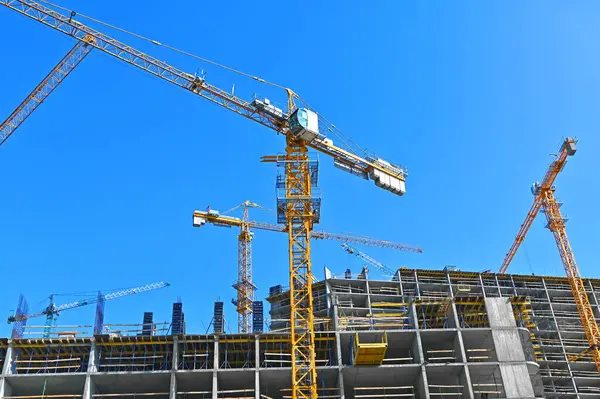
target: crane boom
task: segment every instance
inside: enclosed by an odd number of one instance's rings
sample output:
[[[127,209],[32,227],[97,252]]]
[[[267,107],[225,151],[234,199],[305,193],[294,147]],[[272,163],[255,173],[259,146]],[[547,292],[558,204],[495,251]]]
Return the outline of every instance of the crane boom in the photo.
[[[563,143],[558,154],[547,170],[541,183],[536,183],[532,188],[532,192],[534,196],[534,202],[512,245],[509,251],[506,255],[498,273],[505,273],[526,235],[541,207],[543,202],[543,193],[551,189],[558,174],[565,166],[568,157],[574,155],[576,151],[575,142],[574,138],[567,138]]]
[[[392,276],[395,274],[395,271],[373,258],[361,251],[345,243],[340,246],[344,249],[349,253],[354,255],[365,261],[369,264],[376,267],[378,269],[383,273]]]
[[[63,14],[30,0],[0,0],[0,4],[67,35],[83,41],[91,37],[90,45],[108,54],[208,100],[300,142],[320,152],[333,157],[335,166],[347,172],[375,182],[376,185],[396,194],[403,195],[405,191],[404,184],[407,175],[405,169],[373,156],[361,156],[352,151],[335,146],[332,141],[320,133],[306,135],[290,130],[289,119],[295,109],[289,109],[287,114],[263,101],[249,102],[206,82],[204,78],[187,73],[106,35]],[[320,117],[318,123],[325,126],[320,131],[333,131],[338,129]],[[293,92],[288,89],[288,95],[293,96]],[[289,103],[293,104],[293,98],[289,97]],[[159,42],[153,41],[153,43],[160,46]],[[317,117],[317,113],[312,113]]]
[[[61,312],[67,310],[81,307],[103,301],[111,300],[126,296],[145,292],[169,286],[171,284],[163,281],[155,283],[141,286],[118,291],[101,296],[73,302],[57,306],[52,304],[42,311],[37,313],[18,315],[12,316],[8,318],[8,323],[18,322],[45,315],[56,315]]]
[[[287,232],[286,227],[281,225],[252,221],[246,222],[239,218],[220,214],[219,212],[214,210],[206,211],[200,211],[196,210],[193,214],[193,225],[198,228],[207,222],[218,226],[229,227],[240,227],[245,223],[251,228],[270,231],[285,233]],[[422,253],[422,249],[417,246],[413,246],[365,237],[360,237],[317,231],[311,231],[311,238],[318,239],[338,241],[346,243],[360,244],[409,252]]]
[[[82,41],[78,41],[75,45],[55,67],[50,72],[42,81],[25,99],[0,126],[0,145],[2,145],[14,132],[37,108],[53,91],[79,64],[93,48],[89,43],[93,38],[90,36],[85,36]]]

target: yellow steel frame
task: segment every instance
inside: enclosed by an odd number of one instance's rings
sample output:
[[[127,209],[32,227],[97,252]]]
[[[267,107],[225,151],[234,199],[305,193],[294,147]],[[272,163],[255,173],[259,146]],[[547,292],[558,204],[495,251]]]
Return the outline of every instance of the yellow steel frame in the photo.
[[[542,199],[542,204],[549,228],[552,232],[559,250],[562,262],[566,272],[573,295],[588,342],[590,346],[585,352],[592,354],[598,372],[600,373],[600,331],[587,295],[584,284],[567,236],[565,225],[565,220],[562,216],[558,203],[555,198],[552,190],[544,190],[541,195]]]
[[[291,358],[292,370],[292,399],[306,398],[317,399],[314,336],[314,325],[312,289],[312,276],[310,252],[310,236],[313,225],[312,195],[307,148],[304,142],[295,140],[287,135],[286,160],[285,168],[286,178],[285,196],[288,202],[286,212],[287,228],[289,239],[290,293],[290,315],[292,350]]]

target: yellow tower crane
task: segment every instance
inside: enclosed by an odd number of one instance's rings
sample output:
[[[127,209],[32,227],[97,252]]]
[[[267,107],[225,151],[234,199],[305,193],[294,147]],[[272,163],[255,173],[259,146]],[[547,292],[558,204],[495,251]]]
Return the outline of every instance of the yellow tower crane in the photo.
[[[560,205],[554,195],[554,182],[558,174],[563,170],[568,158],[576,153],[576,140],[570,137],[565,139],[556,158],[550,165],[541,183],[535,183],[531,189],[534,196],[534,202],[530,210],[500,268],[499,273],[505,273],[540,209],[544,212],[547,220],[547,226],[554,236],[580,317],[582,326],[590,347],[583,353],[592,355],[597,369],[600,374],[600,331],[587,295],[583,280],[580,274],[566,231],[566,219],[561,215]]]
[[[250,229],[268,230],[282,233],[286,232],[286,226],[253,221],[249,220],[248,210],[252,207],[261,208],[258,204],[247,200],[241,204],[223,213],[209,208],[205,211],[193,211],[193,227],[200,227],[208,223],[222,227],[240,227],[238,238],[238,278],[233,287],[237,290],[237,298],[235,302],[238,314],[238,332],[243,333],[250,332],[250,316],[252,312],[253,295],[256,287],[253,283],[252,270],[252,247],[253,233]],[[345,243],[359,244],[417,253],[423,253],[422,248],[367,237],[344,235],[312,230],[311,239],[319,239],[339,241]],[[243,211],[242,218],[227,215],[240,207]]]
[[[91,36],[90,46],[221,106],[271,129],[286,138],[285,154],[279,160],[285,171],[285,181],[281,182],[283,194],[282,213],[285,217],[285,226],[289,239],[289,251],[291,330],[292,399],[317,397],[313,323],[311,247],[310,240],[315,220],[313,189],[317,185],[311,172],[308,150],[310,148],[332,157],[335,166],[351,174],[374,181],[376,185],[398,195],[404,195],[406,174],[404,169],[347,144],[342,148],[325,135],[329,133],[343,138],[341,131],[305,103],[303,108],[296,107],[296,100],[302,100],[291,90],[287,88],[288,106],[285,112],[266,100],[257,98],[250,102],[208,83],[203,77],[185,72],[102,33],[74,19],[85,17],[72,11],[70,16],[31,0],[0,0],[1,5],[74,38],[82,41]],[[155,45],[161,46],[160,42],[147,39]],[[260,82],[266,82],[258,77],[251,77]]]

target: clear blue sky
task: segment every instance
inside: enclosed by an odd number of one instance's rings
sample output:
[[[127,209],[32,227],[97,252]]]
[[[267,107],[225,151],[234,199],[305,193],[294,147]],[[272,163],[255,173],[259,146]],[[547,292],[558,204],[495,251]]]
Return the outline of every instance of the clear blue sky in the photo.
[[[438,269],[449,263],[471,271],[498,268],[532,202],[529,186],[541,177],[565,135],[579,137],[579,150],[557,181],[557,194],[570,218],[568,229],[583,276],[598,276],[597,252],[600,217],[594,210],[600,191],[595,173],[599,168],[598,106],[600,99],[599,3],[591,2],[412,2],[303,2],[250,2],[229,4],[183,0],[173,7],[146,0],[87,2],[60,0],[63,6],[295,89],[359,144],[409,168],[406,196],[400,198],[335,169],[327,156],[321,156],[322,230],[360,234],[422,246],[423,255],[363,248],[387,265]],[[31,310],[42,309],[47,294],[134,286],[164,279],[173,284],[168,289],[107,303],[107,323],[141,322],[143,311],[154,311],[157,320],[170,320],[172,302],[181,295],[189,331],[203,332],[217,297],[229,303],[236,274],[236,231],[208,226],[195,230],[190,223],[193,209],[228,209],[248,198],[268,208],[275,209],[275,167],[259,163],[260,156],[282,152],[285,141],[273,132],[95,50],[0,150],[0,167],[3,171],[0,226],[2,286],[0,293],[0,315],[8,316],[22,291],[28,298]],[[74,44],[74,40],[5,8],[0,8],[0,49],[2,56],[0,115],[7,115]],[[204,69],[210,82],[248,99],[256,92],[270,94],[275,101],[285,102],[285,96],[257,83],[109,30],[105,32],[192,73]],[[258,231],[254,243],[254,272],[259,298],[265,298],[269,286],[288,281],[286,235]],[[512,273],[564,274],[552,236],[539,217],[511,266]],[[314,243],[313,264],[320,278],[324,264],[336,272],[360,268],[362,263],[331,242]],[[93,324],[93,307],[63,314],[60,324]],[[275,222],[273,214],[253,212],[256,220]],[[225,312],[235,330],[235,311],[228,303]],[[9,326],[0,322],[0,336],[9,335]]]

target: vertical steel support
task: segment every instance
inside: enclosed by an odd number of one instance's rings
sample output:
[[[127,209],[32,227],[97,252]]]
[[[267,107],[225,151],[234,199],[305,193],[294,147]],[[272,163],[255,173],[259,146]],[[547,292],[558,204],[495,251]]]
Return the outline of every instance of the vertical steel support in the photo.
[[[285,195],[287,201],[286,216],[289,239],[290,287],[290,312],[292,351],[291,357],[292,375],[292,399],[317,398],[314,340],[314,331],[312,287],[312,275],[310,253],[310,235],[313,227],[314,215],[312,207],[312,190],[310,178],[309,163],[306,144],[287,136],[286,159],[285,171],[286,177]]]
[[[238,316],[238,333],[248,333],[251,331],[250,320],[250,316],[252,313],[252,305],[254,297],[254,286],[252,283],[252,234],[247,223],[243,223],[238,238],[238,280],[235,286],[237,293],[237,301],[236,301]],[[244,220],[247,220],[248,207],[244,209]]]
[[[597,369],[600,374],[600,331],[587,295],[584,284],[577,265],[566,233],[565,220],[561,214],[559,204],[556,200],[552,189],[548,189],[542,191],[542,204],[549,228],[552,232],[559,250],[559,253],[569,281],[574,298],[588,342],[590,346],[586,352],[592,354]]]
[[[26,119],[53,91],[75,68],[87,55],[94,47],[90,45],[95,39],[88,35],[84,37],[84,41],[79,41],[42,81],[26,98],[17,108],[0,126],[0,145],[2,145]]]

